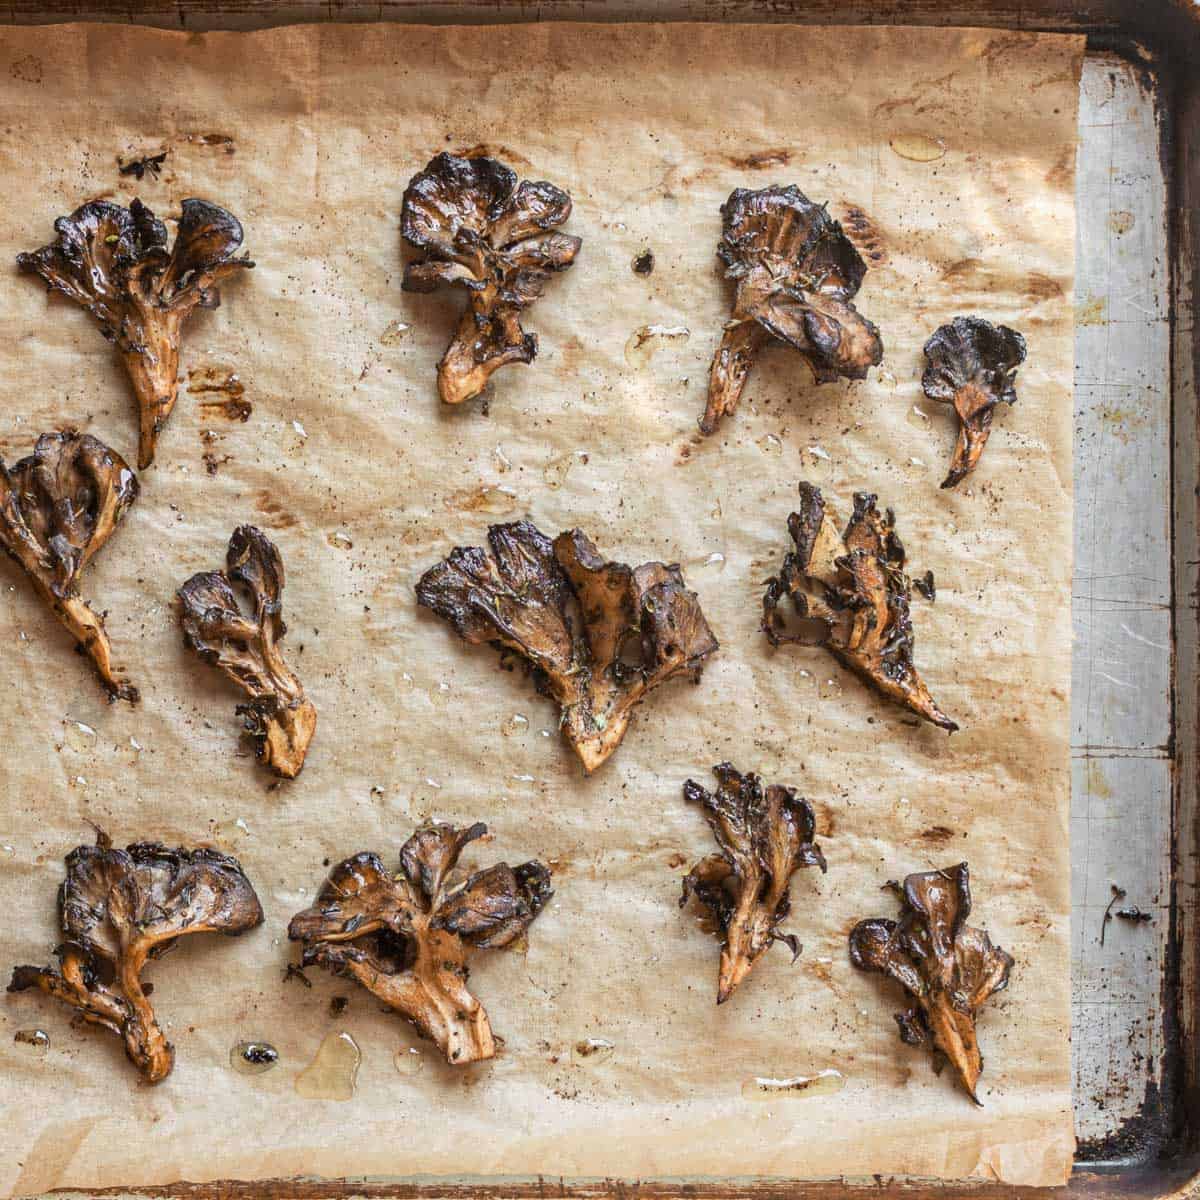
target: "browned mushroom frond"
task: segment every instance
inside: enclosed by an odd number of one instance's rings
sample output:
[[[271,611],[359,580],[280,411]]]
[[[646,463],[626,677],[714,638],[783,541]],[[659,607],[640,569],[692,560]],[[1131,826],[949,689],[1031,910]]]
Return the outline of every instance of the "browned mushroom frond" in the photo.
[[[683,881],[681,908],[693,894],[711,913],[724,935],[719,967],[717,1004],[725,1002],[773,942],[787,943],[795,960],[802,951],[797,937],[778,932],[790,911],[790,878],[798,868],[812,866],[827,870],[824,856],[814,840],[815,822],[812,807],[791,788],[778,785],[763,786],[758,774],[742,775],[727,761],[712,768],[720,784],[715,794],[690,779],[684,784],[684,799],[700,804],[721,851],[698,862]]]
[[[737,283],[734,305],[711,369],[707,408],[700,422],[701,433],[712,434],[723,416],[736,409],[753,363],[764,344],[773,338],[795,349],[808,363],[818,384],[842,378],[861,379],[882,361],[882,345],[877,327],[858,313],[852,303],[867,270],[862,258],[824,206],[809,201],[795,186],[775,186],[758,190],[736,189],[722,207],[723,234],[717,250],[728,277]]]
[[[297,676],[285,662],[279,644],[287,631],[282,614],[284,567],[277,548],[259,529],[248,525],[236,528],[228,546],[226,571],[199,573],[188,580],[177,592],[185,645],[207,663],[218,668],[249,696],[249,703],[236,708],[255,740],[258,757],[281,777],[294,778],[300,773],[316,726],[317,713]],[[233,585],[239,585],[249,598],[252,612],[248,615],[243,612]]]
[[[680,674],[698,681],[704,660],[718,648],[695,593],[688,590],[678,566],[651,562],[635,568],[603,559],[579,529],[562,533],[552,542],[529,522],[492,526],[488,533],[489,548],[459,547],[423,575],[416,587],[418,601],[452,624],[459,636],[471,644],[489,643],[526,658],[539,690],[560,705],[562,731],[589,772],[605,761],[621,742],[637,705],[653,688]]]
[[[942,484],[943,489],[953,487],[976,467],[989,436],[995,407],[1000,403],[1015,404],[1017,397],[1013,381],[1016,371],[1026,356],[1026,343],[1020,333],[1006,326],[996,326],[979,317],[957,317],[949,324],[941,326],[924,345],[924,353],[929,361],[921,381],[925,395],[933,400],[953,404],[961,424],[948,476]]]
[[[416,831],[401,850],[399,875],[389,873],[376,853],[362,852],[333,867],[313,906],[295,915],[289,926],[289,939],[303,943],[302,966],[315,964],[354,979],[412,1023],[422,1035],[433,1041],[452,1064],[463,1064],[491,1058],[495,1052],[494,1037],[484,1008],[467,987],[469,950],[506,947],[527,930],[552,895],[549,870],[534,860],[512,869],[503,862],[455,883],[450,876],[465,846],[488,832],[480,822],[465,829],[435,823]]]
[[[902,886],[890,883],[902,901],[899,921],[876,917],[859,922],[851,932],[849,942],[851,963],[861,970],[881,972],[902,985],[915,1002],[914,1008],[895,1015],[903,1042],[915,1045],[931,1040],[938,1069],[943,1056],[950,1061],[971,1098],[979,1105],[977,1087],[983,1064],[976,1034],[976,1016],[987,999],[1007,986],[1013,959],[1002,949],[993,945],[986,932],[964,924],[971,910],[968,867],[965,862],[944,870],[908,875]]]
[[[184,199],[174,244],[169,248],[166,226],[136,198],[128,209],[106,201],[92,201],[54,223],[58,239],[36,251],[17,255],[19,269],[41,276],[50,288],[85,308],[97,322],[104,337],[116,345],[132,381],[139,412],[139,470],[153,463],[157,438],[176,401],[180,338],[182,326],[195,308],[216,308],[221,301],[217,283],[226,275],[255,265],[247,258],[233,258],[243,239],[242,227],[233,215],[209,201]]]
[[[127,1055],[149,1083],[162,1082],[174,1066],[174,1050],[158,1023],[140,976],[149,958],[164,955],[182,935],[210,932],[238,935],[263,922],[261,903],[237,860],[210,849],[169,848],[156,843],[137,843],[124,850],[113,848],[107,835],[98,831],[96,846],[79,846],[66,857],[67,874],[59,893],[60,922],[65,941],[57,950],[59,967],[16,966],[8,989],[11,993],[36,988],[75,1008],[84,1021],[107,1028],[123,1039]]]
[[[402,285],[406,291],[429,292],[444,284],[463,284],[469,299],[456,333],[438,366],[438,391],[445,404],[458,404],[480,395],[494,371],[509,362],[531,363],[537,352],[537,337],[521,330],[520,314],[540,296],[550,275],[572,266],[582,239],[554,231],[571,216],[571,196],[547,182],[518,181],[514,172],[496,160],[484,157],[462,158],[443,152],[411,179],[402,199],[401,232],[406,241],[426,255],[407,264]]]
[[[94,612],[79,594],[79,574],[107,541],[140,492],[137,477],[117,453],[92,436],[69,429],[39,436],[33,454],[8,467],[0,459],[0,545],[24,570],[32,584],[91,661],[110,698],[138,701],[138,689],[124,679],[113,664],[110,644],[101,614]]]
[[[794,642],[823,645],[836,659],[890,699],[951,733],[959,727],[937,707],[913,663],[914,637],[909,609],[913,584],[904,570],[906,553],[894,530],[894,514],[878,512],[875,495],[856,493],[853,513],[844,534],[839,535],[818,488],[803,481],[799,486],[801,508],[789,516],[788,527],[796,549],[785,557],[781,573],[767,583],[762,628],[773,645]],[[797,618],[815,628],[815,634],[791,633],[779,605],[790,596]],[[932,596],[932,581],[928,576],[920,590]]]

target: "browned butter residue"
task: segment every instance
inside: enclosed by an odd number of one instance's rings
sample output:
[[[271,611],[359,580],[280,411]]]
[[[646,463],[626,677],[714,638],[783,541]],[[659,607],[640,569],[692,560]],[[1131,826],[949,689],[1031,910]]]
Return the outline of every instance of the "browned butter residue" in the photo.
[[[738,169],[751,170],[763,170],[773,166],[780,166],[788,164],[791,158],[791,152],[783,148],[774,148],[755,152],[744,156],[731,156],[727,159],[731,165]]]
[[[531,161],[506,145],[481,142],[473,145],[461,147],[452,152],[458,157],[467,158],[487,157],[501,160],[507,165],[514,165],[526,168],[533,166]]]
[[[885,239],[872,218],[858,205],[846,205],[841,220],[842,225],[855,246],[870,263],[878,265],[887,261],[888,257]]]
[[[188,392],[198,397],[201,414],[206,417],[222,417],[228,420],[247,422],[253,410],[251,402],[245,398],[245,387],[235,371],[224,367],[199,367],[188,371]]]
[[[942,844],[953,839],[956,835],[954,829],[941,825],[936,825],[923,830],[919,835],[921,839],[936,844]]]
[[[270,489],[263,489],[256,493],[254,499],[255,509],[263,518],[261,523],[273,529],[283,529],[293,527],[297,522],[297,518],[280,504],[275,494]]]

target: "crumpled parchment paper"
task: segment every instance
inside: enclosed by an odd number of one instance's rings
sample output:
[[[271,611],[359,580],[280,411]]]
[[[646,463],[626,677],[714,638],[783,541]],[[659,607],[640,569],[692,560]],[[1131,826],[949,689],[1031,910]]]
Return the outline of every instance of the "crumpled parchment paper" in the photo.
[[[0,54],[0,259],[47,242],[53,219],[91,197],[141,198],[167,218],[191,194],[220,202],[242,218],[257,266],[185,330],[183,372],[236,373],[254,410],[245,424],[222,418],[194,379],[165,431],[140,501],[84,581],[144,702],[108,707],[86,665],[11,563],[0,568],[5,813],[0,820],[0,964],[50,961],[63,856],[101,824],[116,840],[215,841],[239,854],[267,909],[266,927],[238,940],[191,938],[149,974],[179,1062],[162,1087],[141,1087],[114,1037],[71,1027],[69,1012],[27,993],[0,1004],[0,1187],[4,1192],[300,1175],[865,1176],[873,1172],[1063,1184],[1073,1151],[1068,1065],[1068,711],[1075,111],[1082,38],[960,30],[549,24],[487,28],[335,27],[192,35],[95,26],[7,30]],[[487,506],[530,515],[547,533],[578,524],[614,559],[681,561],[723,646],[700,685],[656,692],[610,763],[586,780],[555,731],[555,711],[488,649],[468,649],[413,602],[413,581],[455,543],[479,543],[493,515],[470,507],[480,487],[511,489]],[[393,860],[415,823],[486,819],[496,838],[473,861],[552,860],[558,896],[531,930],[528,953],[479,953],[471,979],[505,1045],[494,1063],[451,1070],[420,1045],[422,1071],[401,1075],[392,1056],[416,1043],[409,1027],[347,981],[283,982],[288,916],[309,902],[330,860],[370,847]],[[480,147],[571,191],[582,255],[527,316],[541,355],[495,376],[489,411],[440,408],[433,375],[462,298],[402,294],[398,217],[404,183],[438,150]],[[882,327],[887,359],[866,383],[817,386],[785,349],[764,353],[741,410],[709,441],[695,441],[711,356],[731,297],[715,256],[720,204],[733,187],[794,182],[845,222],[871,267],[857,304]],[[914,726],[814,649],[771,650],[758,630],[761,583],[787,550],[786,520],[799,478],[816,481],[844,517],[860,488],[896,509],[913,568],[936,572],[937,604],[914,600],[918,665],[961,734]],[[848,966],[845,935],[859,917],[893,911],[884,880],[968,858],[979,922],[1016,957],[1012,986],[982,1016],[983,1109],[895,1035],[899,991]],[[788,926],[805,944],[797,965],[778,947],[721,1010],[714,1003],[718,942],[676,905],[681,876],[713,843],[680,786],[724,759],[800,788],[816,806],[829,875],[798,874]],[[287,563],[287,648],[321,714],[304,776],[276,789],[239,739],[233,689],[182,651],[172,592],[193,571],[220,566],[231,528],[249,520],[275,538]],[[84,314],[10,268],[0,273],[0,449],[11,462],[45,429],[74,421],[134,458],[133,399],[116,357]],[[939,323],[967,311],[1018,326],[1030,341],[1015,408],[1000,413],[980,470],[955,492],[939,492],[956,426],[920,394],[921,345]],[[353,1100],[306,1101],[293,1088],[326,1033],[349,1031],[363,1052]],[[757,1102],[741,1094],[748,1077],[810,1074],[831,1067],[846,1077],[839,1095]],[[229,1047],[247,1037],[272,1041],[282,1061],[254,1079],[230,1070]],[[689,330],[631,363],[625,345],[646,324]],[[161,179],[119,178],[115,159],[168,150]],[[580,1064],[571,1047],[586,1037],[612,1041],[611,1058]],[[41,1059],[11,1035],[36,1026],[52,1039]],[[657,266],[641,278],[630,260],[649,247]]]

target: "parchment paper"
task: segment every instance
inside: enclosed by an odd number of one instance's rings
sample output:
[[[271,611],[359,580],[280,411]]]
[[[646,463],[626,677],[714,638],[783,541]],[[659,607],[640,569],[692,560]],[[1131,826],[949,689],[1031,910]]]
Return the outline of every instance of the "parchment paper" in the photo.
[[[285,1175],[842,1176],[895,1173],[1059,1185],[1069,1172],[1067,813],[1074,143],[1081,39],[967,30],[554,25],[487,28],[323,27],[229,36],[73,26],[7,31],[0,49],[1,258],[47,242],[54,218],[96,195],[142,198],[165,217],[194,194],[238,213],[258,266],[187,327],[182,367],[236,371],[254,413],[236,424],[183,393],[136,508],[85,579],[144,703],[113,707],[15,568],[4,566],[0,624],[4,795],[0,964],[50,961],[63,856],[99,823],[118,840],[217,841],[239,854],[267,909],[267,925],[244,939],[192,938],[150,972],[179,1063],[162,1087],[141,1088],[114,1037],[71,1027],[68,1011],[26,993],[0,1004],[0,1179],[5,1192]],[[657,692],[610,763],[587,779],[554,731],[556,713],[487,649],[468,649],[413,603],[413,581],[455,543],[478,544],[491,517],[462,503],[480,485],[502,485],[546,532],[579,524],[614,558],[681,560],[723,645],[700,685]],[[505,1045],[494,1063],[450,1070],[421,1045],[423,1071],[401,1076],[392,1055],[418,1043],[406,1024],[345,980],[282,983],[288,916],[309,902],[330,861],[369,847],[393,860],[415,822],[486,819],[496,837],[472,861],[552,859],[558,892],[521,953],[477,954],[471,979]],[[484,144],[527,175],[569,188],[583,253],[527,318],[542,343],[536,365],[498,373],[488,413],[440,408],[433,375],[462,297],[403,295],[398,215],[404,183],[435,152]],[[715,259],[720,204],[733,187],[792,181],[843,219],[871,264],[858,306],[882,327],[887,359],[866,383],[817,386],[788,351],[765,353],[740,412],[706,443],[693,438],[729,293]],[[761,581],[779,565],[798,479],[817,481],[844,517],[858,488],[895,507],[913,567],[936,572],[937,604],[914,600],[918,665],[961,734],[914,726],[813,649],[770,650],[758,630]],[[1012,985],[980,1022],[986,1065],[980,1110],[896,1034],[897,990],[848,966],[845,935],[858,917],[893,912],[885,879],[969,859],[978,920],[1016,959]],[[797,875],[789,924],[805,944],[797,965],[777,947],[727,1006],[714,1006],[718,942],[676,904],[682,874],[713,842],[680,786],[724,758],[801,789],[816,805],[829,872]],[[248,520],[268,530],[287,562],[288,649],[321,713],[302,779],[275,789],[239,739],[233,690],[182,651],[171,595],[192,571],[220,566],[230,530]],[[0,281],[1,449],[10,460],[27,452],[38,432],[73,420],[134,458],[135,424],[127,380],[87,316],[9,270]],[[938,324],[964,311],[1017,325],[1030,341],[1016,408],[1000,413],[980,471],[956,492],[940,492],[955,423],[920,395],[921,344]],[[293,1082],[331,1030],[348,1030],[364,1056],[352,1101],[302,1100]],[[762,1103],[742,1097],[746,1078],[843,1072],[841,1094]],[[229,1047],[245,1037],[271,1040],[281,1064],[254,1079],[230,1071]],[[645,324],[688,328],[641,367],[626,361],[626,340]],[[161,180],[117,178],[115,158],[166,150]],[[615,1043],[606,1063],[576,1065],[570,1048],[589,1036]],[[52,1049],[39,1059],[12,1032],[44,1028]],[[647,247],[657,263],[647,279],[629,265]],[[70,720],[96,729],[96,744],[64,733]]]

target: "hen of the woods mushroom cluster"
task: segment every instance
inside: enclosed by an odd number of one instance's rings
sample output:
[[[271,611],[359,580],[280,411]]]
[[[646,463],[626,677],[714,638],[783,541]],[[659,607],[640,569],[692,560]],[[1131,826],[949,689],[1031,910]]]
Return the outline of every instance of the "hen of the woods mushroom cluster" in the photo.
[[[92,436],[68,429],[39,436],[33,453],[9,467],[0,459],[0,544],[25,572],[35,589],[74,638],[80,651],[89,657],[110,699],[138,700],[138,691],[113,664],[111,646],[102,615],[92,610],[79,593],[79,575],[109,539],[140,491],[137,478],[119,454]]]
[[[442,152],[410,180],[403,197],[400,231],[407,242],[425,255],[406,265],[402,286],[409,292],[430,292],[442,285],[463,284],[469,299],[456,332],[438,366],[438,392],[445,404],[458,404],[480,396],[494,372],[507,363],[531,363],[537,352],[537,336],[522,331],[520,314],[539,298],[550,275],[571,267],[582,239],[556,231],[570,216],[573,201],[565,191],[547,182],[520,181],[512,170],[495,159],[483,157],[464,158]]]
[[[249,696],[249,703],[236,707],[248,733],[254,738],[259,759],[281,777],[294,779],[300,772],[317,723],[317,712],[299,679],[284,658],[279,644],[287,631],[281,611],[285,569],[277,547],[255,526],[236,527],[228,545],[226,570],[194,574],[176,593],[185,646],[205,662],[221,671]],[[234,584],[240,586],[250,601],[250,614],[243,613]]]
[[[408,1020],[456,1066],[494,1057],[496,1044],[486,1011],[467,986],[470,950],[506,948],[523,935],[552,895],[549,869],[534,860],[513,868],[502,862],[463,878],[456,867],[465,846],[488,833],[486,825],[478,823],[466,828],[436,823],[418,829],[400,849],[400,874],[389,873],[377,853],[361,852],[334,866],[311,907],[295,915],[289,926],[289,939],[303,943],[302,965],[318,965],[355,980]]]
[[[908,875],[902,885],[892,880],[885,886],[896,894],[902,904],[898,921],[880,917],[863,920],[852,929],[849,941],[850,958],[855,968],[884,974],[902,986],[915,1003],[913,1007],[895,1015],[901,1040],[910,1045],[930,1044],[936,1071],[948,1059],[972,1100],[979,1104],[977,1089],[983,1065],[975,1023],[983,1003],[1007,986],[1013,958],[992,943],[986,932],[965,924],[972,909],[968,865],[964,862],[946,869]]]
[[[774,186],[758,190],[736,189],[721,208],[724,227],[717,254],[726,267],[726,277],[736,282],[735,302],[711,367],[707,407],[699,423],[702,434],[713,434],[723,417],[736,409],[755,359],[772,338],[796,350],[808,363],[818,384],[842,378],[861,379],[882,361],[883,349],[878,328],[858,312],[852,302],[866,274],[866,265],[836,220],[794,186]]]
[[[682,882],[681,908],[693,896],[709,910],[724,936],[719,963],[717,1004],[726,1002],[760,957],[777,940],[791,948],[794,962],[802,950],[797,937],[778,930],[791,911],[790,878],[801,867],[818,866],[824,874],[827,862],[815,840],[815,819],[812,807],[791,788],[778,785],[765,786],[755,773],[742,775],[727,761],[712,768],[720,786],[713,794],[691,779],[684,784],[684,799],[700,805],[721,851],[698,862]]]
[[[8,990],[13,993],[35,988],[77,1010],[81,1020],[110,1030],[123,1040],[127,1056],[149,1083],[159,1083],[171,1073],[175,1055],[148,999],[152,987],[140,979],[148,960],[163,957],[183,935],[211,932],[237,936],[263,923],[260,901],[237,860],[211,849],[170,848],[156,843],[136,843],[123,850],[113,847],[110,838],[98,830],[96,844],[77,847],[66,858],[66,878],[59,891],[59,915],[64,941],[57,949],[58,967],[16,966]]]
[[[139,413],[138,469],[153,463],[158,436],[177,399],[180,338],[183,325],[195,308],[215,309],[220,304],[219,279],[255,264],[246,257],[233,257],[243,240],[243,229],[233,214],[202,199],[183,199],[175,240],[169,248],[166,225],[136,198],[128,209],[104,200],[92,201],[54,222],[57,240],[33,252],[17,255],[20,270],[39,275],[49,287],[86,309],[97,322],[104,337],[117,346],[133,386]]]
[[[856,493],[852,515],[843,535],[839,533],[817,486],[800,482],[800,508],[788,517],[788,528],[796,549],[786,555],[780,574],[767,582],[762,628],[772,645],[791,643],[823,645],[836,659],[889,699],[950,733],[959,726],[939,709],[913,663],[914,638],[910,610],[913,582],[905,571],[906,551],[895,532],[893,512],[879,513],[874,494]],[[780,605],[790,597],[796,619],[794,631]],[[927,574],[918,589],[933,598],[932,576]]]
[[[953,404],[959,421],[959,430],[949,472],[941,488],[952,488],[976,467],[989,437],[995,410],[999,403],[1015,404],[1017,397],[1013,377],[1026,356],[1026,343],[1021,333],[1003,325],[997,326],[979,317],[957,317],[951,323],[941,326],[924,345],[924,352],[928,362],[921,381],[925,395],[932,400]]]
[[[561,708],[560,727],[588,772],[609,758],[623,738],[635,709],[651,690],[679,674],[698,681],[705,659],[719,648],[693,591],[688,590],[678,566],[652,562],[634,568],[604,559],[580,530],[562,532],[552,541],[528,521],[492,526],[488,532],[489,548],[458,547],[423,575],[416,587],[418,602],[448,621],[463,640],[472,644],[488,643],[526,659],[539,691],[553,699]]]

